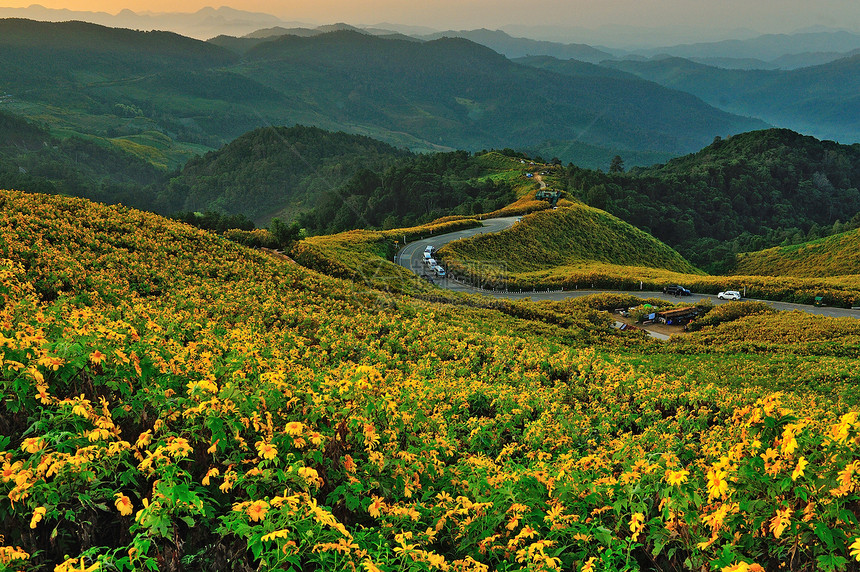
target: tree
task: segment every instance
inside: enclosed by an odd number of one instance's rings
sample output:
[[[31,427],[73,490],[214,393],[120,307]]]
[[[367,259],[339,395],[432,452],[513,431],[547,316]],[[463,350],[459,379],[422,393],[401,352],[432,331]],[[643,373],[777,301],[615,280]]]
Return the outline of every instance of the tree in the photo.
[[[281,249],[284,249],[300,239],[302,234],[302,230],[298,223],[294,221],[289,226],[278,218],[273,218],[270,224],[269,230]]]
[[[624,163],[622,158],[618,154],[612,158],[609,169],[609,173],[624,173]]]

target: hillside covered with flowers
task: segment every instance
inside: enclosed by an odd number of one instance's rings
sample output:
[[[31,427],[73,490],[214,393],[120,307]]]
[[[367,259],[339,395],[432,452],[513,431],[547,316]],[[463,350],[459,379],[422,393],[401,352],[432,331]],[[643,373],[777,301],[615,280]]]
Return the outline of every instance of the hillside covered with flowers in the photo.
[[[4,191],[0,193],[0,535],[0,567],[13,570],[360,570],[364,571],[613,570],[857,570],[860,554],[860,429],[856,359],[820,330],[832,351],[807,356],[784,335],[775,351],[749,336],[748,346],[714,352],[706,336],[729,336],[730,322],[685,344],[666,344],[616,334],[584,303],[563,308],[583,319],[551,320],[544,309],[530,319],[475,305],[432,302],[374,290],[359,283],[332,278],[179,223],[123,207],[107,207],[84,200]],[[804,324],[777,316],[787,330]]]

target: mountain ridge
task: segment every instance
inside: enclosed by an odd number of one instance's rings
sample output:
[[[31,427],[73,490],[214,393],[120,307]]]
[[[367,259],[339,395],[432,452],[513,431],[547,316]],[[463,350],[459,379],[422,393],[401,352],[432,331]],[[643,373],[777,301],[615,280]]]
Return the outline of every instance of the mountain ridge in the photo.
[[[465,39],[441,39],[421,43],[342,30],[305,38],[287,35],[253,45],[257,39],[219,39],[219,45],[163,32],[135,32],[82,23],[43,23],[5,19],[0,26],[16,32],[0,36],[0,80],[22,87],[14,104],[32,117],[46,117],[68,131],[98,136],[137,135],[143,131],[160,132],[177,142],[216,148],[250,130],[267,124],[284,125],[303,124],[367,135],[418,151],[518,147],[536,149],[548,141],[558,141],[564,162],[577,159],[564,153],[564,141],[605,149],[610,157],[621,149],[672,154],[697,150],[717,133],[724,135],[766,126],[762,122],[725,113],[683,93],[636,79],[568,77],[515,64],[491,49]],[[193,74],[193,80],[182,81],[181,73]]]

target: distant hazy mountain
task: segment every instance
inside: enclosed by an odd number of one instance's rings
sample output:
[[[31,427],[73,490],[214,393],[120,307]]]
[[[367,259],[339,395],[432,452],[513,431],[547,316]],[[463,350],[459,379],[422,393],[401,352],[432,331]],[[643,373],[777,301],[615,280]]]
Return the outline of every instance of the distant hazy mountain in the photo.
[[[260,29],[248,34],[244,35],[243,38],[260,39],[271,39],[271,38],[283,35],[293,35],[303,37],[309,37],[321,34],[323,32],[317,29],[305,28],[286,28],[282,26],[274,26],[276,27]]]
[[[584,44],[568,44],[513,37],[502,31],[498,30],[479,29],[477,30],[451,31],[440,32],[423,36],[422,39],[431,40],[446,37],[460,37],[488,47],[510,58],[545,55],[565,59],[575,59],[595,63],[614,56],[610,53]]]
[[[330,32],[339,31],[352,31],[392,39],[403,39],[413,41],[423,41],[418,38],[404,34],[394,30],[374,27],[366,28],[359,28],[343,23],[321,26],[314,28],[285,28],[281,26],[270,28],[261,29],[246,35],[242,38],[265,39],[270,39],[285,35],[292,35],[302,37],[310,37]]]
[[[23,18],[50,22],[81,21],[99,24],[106,26],[148,31],[157,30],[174,32],[200,39],[211,38],[220,35],[241,36],[262,28],[278,26],[291,27],[299,27],[303,25],[296,22],[285,22],[278,18],[268,14],[238,10],[227,7],[214,8],[208,7],[193,13],[153,13],[149,12],[137,13],[127,9],[115,14],[103,12],[76,11],[65,9],[53,9],[34,4],[27,8],[0,8],[0,18]]]
[[[697,27],[680,26],[670,23],[660,26],[610,24],[594,28],[576,27],[552,23],[552,18],[548,17],[545,24],[534,25],[526,24],[515,24],[505,25],[502,29],[514,36],[534,38],[564,43],[576,42],[584,43],[610,51],[618,50],[621,52],[660,46],[702,42],[719,41],[728,38],[744,39],[757,37],[762,34],[748,28],[721,28],[717,26]]]
[[[518,65],[485,47],[461,38],[445,38],[424,43],[390,40],[346,31],[305,38],[286,36],[258,46],[249,52],[241,73],[282,93],[302,93],[314,107],[341,124],[364,122],[386,129],[409,132],[429,143],[469,149],[511,146],[525,147],[553,138],[617,148],[668,151],[697,148],[722,131],[739,132],[763,123],[717,113],[694,98],[633,78],[624,80],[608,77],[570,77]]]
[[[576,77],[603,77],[630,80],[638,77],[634,74],[611,67],[581,61],[574,59],[561,59],[549,56],[530,56],[514,59],[515,62],[541,69]]]
[[[737,39],[712,42],[694,43],[634,51],[638,55],[651,56],[660,54],[690,59],[699,58],[716,58],[755,59],[767,62],[783,57],[808,53],[845,53],[860,49],[860,35],[845,31],[789,34],[770,34],[748,39]]]
[[[608,66],[633,73],[643,78],[696,95],[712,105],[733,113],[757,117],[769,123],[782,126],[820,138],[852,143],[860,141],[860,54],[821,65],[788,71],[768,70],[731,70],[702,65],[685,59],[677,58],[640,62],[635,61],[603,62]]]
[[[787,54],[773,60],[766,61],[753,58],[726,58],[716,57],[698,58],[694,57],[689,59],[694,62],[715,67],[731,69],[762,70],[789,70],[813,66],[821,65],[860,53],[860,49],[849,52],[811,52],[792,54]],[[658,56],[652,59],[663,59]]]

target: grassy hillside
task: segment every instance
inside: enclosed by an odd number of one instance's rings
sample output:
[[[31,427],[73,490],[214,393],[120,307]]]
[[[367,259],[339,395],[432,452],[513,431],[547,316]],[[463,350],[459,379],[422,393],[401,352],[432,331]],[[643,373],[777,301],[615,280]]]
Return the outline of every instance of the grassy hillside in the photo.
[[[855,359],[778,354],[675,353],[634,337],[619,346],[616,335],[579,342],[569,334],[582,326],[518,319],[494,310],[424,302],[332,279],[186,226],[123,207],[105,207],[82,200],[2,191],[0,218],[0,329],[4,357],[0,370],[0,520],[4,532],[0,562],[15,569],[98,568],[179,570],[246,569],[406,570],[633,569],[718,568],[753,562],[770,569],[792,556],[797,567],[848,563],[860,535],[853,513],[860,491],[851,477],[860,444]]]
[[[788,246],[778,247],[756,252],[739,254],[735,269],[735,273],[753,275],[813,277],[855,275],[860,274],[860,230],[854,230],[816,240]]]
[[[535,213],[524,218],[522,222],[501,233],[484,235],[451,243],[441,250],[440,255],[448,263],[472,261],[487,261],[502,264],[512,273],[521,273],[580,263],[599,262],[621,265],[658,268],[681,273],[695,273],[696,269],[677,253],[651,236],[605,212],[579,203],[559,209]]]

